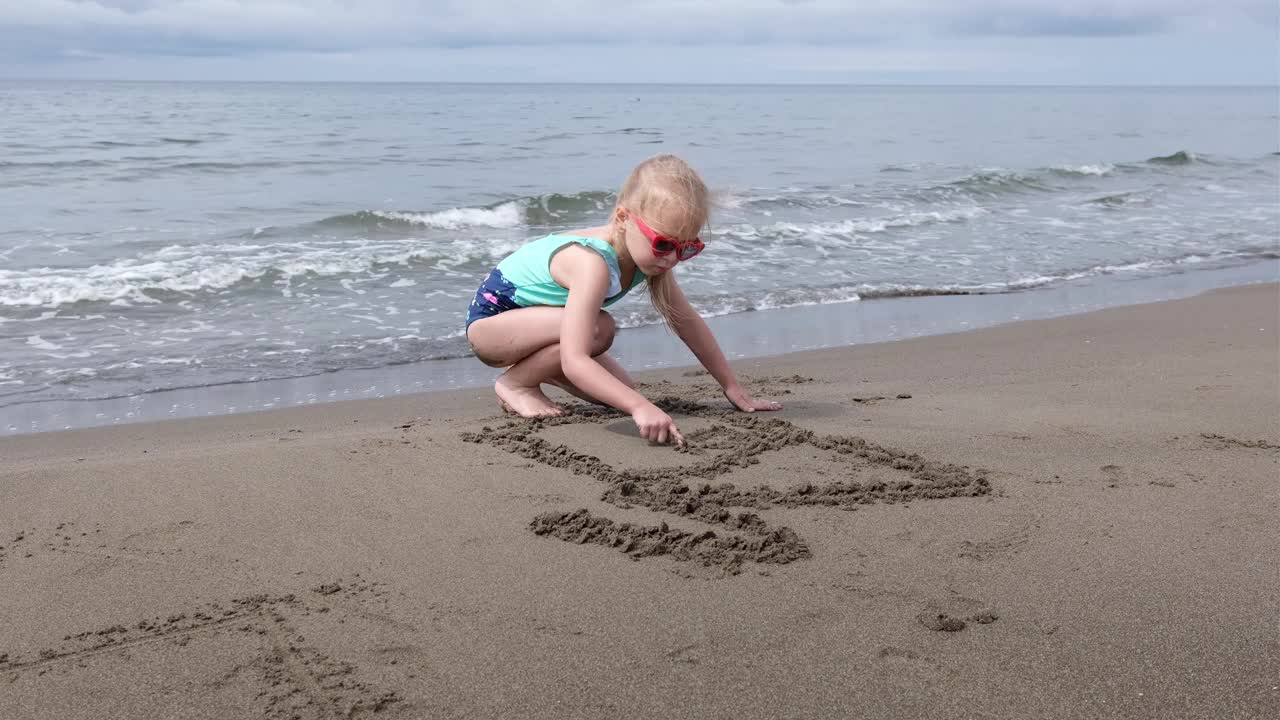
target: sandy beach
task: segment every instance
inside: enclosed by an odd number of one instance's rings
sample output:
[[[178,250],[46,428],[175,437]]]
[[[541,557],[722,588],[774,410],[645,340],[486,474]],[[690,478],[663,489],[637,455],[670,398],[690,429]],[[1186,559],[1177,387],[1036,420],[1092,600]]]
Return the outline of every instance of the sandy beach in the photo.
[[[0,438],[0,718],[1268,718],[1280,716],[1280,532],[1280,378],[1276,284],[1217,290],[1198,297],[897,342],[815,351],[734,363],[753,393],[784,402],[781,414],[733,414],[708,377],[691,368],[640,374],[644,392],[669,407],[690,442],[683,451],[643,443],[628,418],[580,406],[569,418],[533,424],[503,418],[488,390],[453,391],[217,417]]]

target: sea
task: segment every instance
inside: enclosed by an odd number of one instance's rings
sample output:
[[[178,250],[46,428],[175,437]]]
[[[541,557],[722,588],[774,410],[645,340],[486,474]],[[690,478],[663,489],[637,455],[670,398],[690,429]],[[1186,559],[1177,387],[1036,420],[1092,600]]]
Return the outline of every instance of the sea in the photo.
[[[679,153],[702,173],[717,199],[702,255],[678,268],[679,282],[734,358],[939,332],[1197,292],[1210,287],[1277,279],[1280,262],[1280,105],[1275,87],[1208,88],[174,83],[0,81],[0,435],[231,412],[484,384],[494,375],[470,356],[462,330],[467,305],[486,271],[523,243],[549,233],[605,223],[619,186],[634,164],[655,153]],[[645,367],[693,363],[641,294],[615,306],[621,357]]]

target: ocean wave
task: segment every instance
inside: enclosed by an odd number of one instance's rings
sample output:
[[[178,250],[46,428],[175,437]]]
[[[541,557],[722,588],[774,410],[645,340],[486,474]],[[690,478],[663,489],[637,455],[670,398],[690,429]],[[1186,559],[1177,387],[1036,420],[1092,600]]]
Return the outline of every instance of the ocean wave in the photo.
[[[483,205],[427,210],[397,210],[369,209],[325,218],[310,225],[362,228],[370,232],[411,231],[415,229],[458,230],[469,228],[519,228],[549,229],[576,224],[602,222],[617,200],[612,190],[587,190],[573,193],[555,193],[518,197]],[[1071,178],[1080,181],[1113,176],[1120,170],[1129,173],[1143,170],[1142,164],[1097,162],[1018,171],[996,167],[978,168],[950,182],[913,189],[901,188],[898,200],[955,201],[962,199],[975,202],[1006,194],[1062,191]],[[777,189],[728,190],[717,193],[716,202],[722,209],[758,211],[767,216],[780,209],[820,210],[844,207],[864,207],[870,204],[876,192],[872,187],[862,197],[854,190],[833,191],[828,187]],[[1180,158],[1201,158],[1185,150],[1162,158],[1153,158],[1150,162],[1165,160],[1175,163]],[[288,234],[293,228],[270,227],[273,235]],[[641,127],[612,131],[639,134],[649,132]],[[883,168],[887,170],[914,170],[915,165],[900,165]],[[865,231],[877,232],[885,228],[873,228]]]
[[[879,233],[894,229],[944,223],[964,222],[989,213],[987,209],[980,206],[966,206],[948,210],[916,212],[879,218],[857,219],[812,223],[797,223],[781,222],[773,224],[769,229],[782,234],[794,236],[809,236],[813,235],[843,237],[861,233]],[[753,228],[747,235],[761,234]]]
[[[980,287],[950,286],[931,287],[923,285],[892,283],[862,283],[824,287],[793,288],[741,295],[726,294],[694,296],[689,299],[702,317],[716,317],[741,313],[782,309],[807,306],[848,303],[866,300],[911,297],[968,295],[989,293],[997,290]],[[633,328],[661,323],[662,317],[652,308],[643,306],[617,318],[618,326],[622,328]]]
[[[201,358],[190,355],[138,357],[88,368],[72,366],[43,371],[38,380],[39,387],[0,391],[0,399],[39,394],[28,399],[0,402],[0,408],[54,400],[93,401],[182,390],[253,384],[264,381],[310,377],[347,370],[391,367],[416,362],[454,359],[472,355],[462,329],[434,336],[404,334],[381,337],[348,338],[346,342],[266,351],[256,340],[220,349],[218,355]],[[0,375],[0,385],[25,386],[21,373],[15,377]],[[94,381],[70,394],[49,390],[68,385],[80,385],[87,380]],[[192,368],[202,370],[204,380],[193,382]],[[254,374],[245,376],[246,363],[251,359],[255,364]],[[272,358],[273,362],[264,363],[262,358]],[[28,382],[36,375],[28,373]]]
[[[523,226],[535,227],[591,220],[603,220],[603,214],[611,210],[617,196],[611,191],[585,191],[571,194],[552,193],[534,196],[528,196],[476,207],[459,207],[430,211],[403,211],[365,210],[329,217],[313,224],[321,226],[340,226],[372,230],[427,228],[449,230],[457,230],[470,227],[485,228],[513,228]]]
[[[659,136],[663,134],[661,130],[654,128],[632,127],[627,127],[618,129],[602,131],[602,134],[646,135],[653,136]]]
[[[279,169],[301,167],[331,166],[345,163],[328,160],[255,160],[239,162],[219,161],[190,161],[152,168],[147,171],[155,173],[170,171],[187,172],[192,171],[210,173],[234,173],[250,170]]]
[[[1115,166],[1107,163],[1099,163],[1074,166],[1067,165],[1054,167],[1050,170],[1057,174],[1070,177],[1073,176],[1085,176],[1098,177],[1108,175],[1115,170]]]
[[[280,287],[282,292],[290,292],[290,286],[297,278],[365,275],[396,267],[446,264],[450,268],[470,262],[479,267],[494,264],[524,243],[522,238],[477,243],[463,238],[429,240],[408,238],[386,242],[336,242],[324,247],[311,244],[273,245],[224,245],[172,246],[135,257],[82,268],[32,268],[24,270],[0,270],[0,307],[29,307],[57,308],[84,302],[102,302],[124,306],[135,304],[156,304],[177,295],[214,293],[246,283]]]
[[[478,242],[464,234],[425,238],[408,233],[392,239],[274,240],[281,229],[265,226],[254,228],[241,242],[167,247],[107,263],[78,268],[34,268],[0,271],[0,306],[56,308],[84,302],[116,303],[121,306],[159,303],[183,295],[220,292],[239,285],[276,286],[288,293],[298,278],[357,277],[396,267],[427,267],[444,264],[451,268],[493,265],[528,240],[524,233]],[[417,226],[448,230],[467,228],[515,228],[532,212],[537,216],[583,211],[584,206],[609,206],[613,200],[611,193],[596,193],[572,196],[550,195],[484,208],[461,208],[429,213],[362,212],[327,219],[325,223],[350,225],[389,224],[402,230]],[[803,224],[778,222],[770,226],[742,225],[723,229],[724,237],[750,238],[770,234],[786,237],[844,237],[938,223],[963,222],[987,213],[984,208],[974,206],[873,218]]]
[[[1113,208],[1132,206],[1145,207],[1150,206],[1154,200],[1144,191],[1123,191],[1100,196],[1084,200],[1085,204],[1093,204]]]
[[[867,205],[866,201],[825,192],[797,189],[786,191],[771,192],[761,195],[746,193],[724,192],[717,197],[717,203],[723,207],[734,209],[748,208],[770,210],[777,209],[825,209],[843,207],[861,207]]]
[[[382,219],[410,225],[452,230],[468,227],[506,228],[520,226],[523,221],[521,209],[516,203],[504,203],[491,208],[458,208],[435,212],[418,213],[371,211],[366,214]],[[360,219],[367,213],[357,213],[356,218]]]
[[[63,348],[61,346],[46,340],[39,335],[34,335],[26,338],[26,345],[43,350],[58,350]]]
[[[58,160],[25,162],[0,160],[0,168],[23,169],[47,169],[103,167],[111,165],[111,161],[87,159],[78,159],[76,160]]]
[[[526,224],[533,226],[543,226],[553,224],[578,221],[605,221],[604,215],[610,211],[616,202],[616,194],[611,191],[600,191],[596,190],[568,194],[552,193],[521,199]]]
[[[1156,274],[1180,271],[1188,266],[1210,263],[1225,263],[1280,258],[1280,252],[1273,248],[1261,246],[1255,246],[1240,249],[1205,252],[1193,252],[1175,256],[1083,267],[1044,274],[1031,275],[1006,282],[974,286],[978,290],[985,292],[1005,292],[1032,289],[1060,283],[1100,276],[1130,273],[1147,273]]]
[[[389,222],[411,227],[454,229],[470,226],[489,227],[512,227],[521,223],[532,226],[561,224],[598,219],[616,200],[613,191],[591,190],[582,192],[521,197],[482,206],[432,210],[365,210],[320,221],[324,223],[342,223],[386,229]],[[1065,164],[1048,168],[1016,170],[997,167],[979,168],[949,182],[920,189],[915,193],[936,199],[939,194],[979,199],[1009,193],[1056,191],[1062,189],[1061,182],[1072,178],[1085,179],[1114,176],[1118,170],[1128,173],[1155,170],[1159,167],[1212,162],[1190,150],[1180,150],[1167,155],[1155,156],[1142,161]],[[130,171],[115,179],[129,181],[158,174],[179,173],[219,174],[297,168],[336,169],[348,163],[337,160],[286,160],[271,158],[238,158],[226,161],[161,157],[144,159],[150,167]],[[830,193],[817,188],[788,193],[749,193],[728,203],[729,207],[747,206],[753,209],[794,208],[824,208],[861,205],[864,200],[855,195]],[[115,161],[84,158],[78,159],[30,161],[0,160],[0,169],[43,170],[114,167]],[[164,137],[138,142],[98,141],[102,146],[121,147],[164,144],[193,146],[207,141],[198,138]],[[605,132],[635,135],[661,135],[660,131],[648,128],[630,127]],[[917,164],[901,163],[882,166],[881,172],[910,172],[921,169]],[[515,221],[508,208],[503,208],[496,219],[491,211],[513,203],[524,215]]]
[[[153,140],[141,142],[132,142],[109,140],[92,141],[89,145],[90,147],[101,148],[144,147],[165,144],[195,145],[202,144],[203,140],[191,138],[165,137],[160,137]]]
[[[739,295],[730,294],[691,296],[690,301],[704,318],[758,311],[875,300],[923,297],[986,295],[1016,293],[1099,276],[1132,273],[1149,273],[1176,272],[1187,266],[1209,263],[1269,259],[1280,259],[1280,249],[1264,247],[1255,247],[1242,250],[1187,254],[1173,257],[1094,266],[1042,274],[1037,274],[978,284],[951,284],[929,285],[891,282],[847,284],[824,287],[793,288]],[[619,327],[632,328],[663,322],[660,315],[649,307],[641,307],[617,318]]]
[[[1194,163],[1204,161],[1204,158],[1191,151],[1184,150],[1180,150],[1169,155],[1152,157],[1145,161],[1150,164],[1163,165],[1185,165]]]
[[[936,186],[932,189],[952,190],[983,195],[1031,191],[1045,191],[1054,189],[1045,183],[1041,177],[999,168],[984,168],[941,186]]]
[[[1155,171],[1155,167],[1188,165],[1193,163],[1216,164],[1234,164],[1228,159],[1209,160],[1203,155],[1186,150],[1181,150],[1168,155],[1152,157],[1140,162],[1099,162],[1076,165],[1067,164],[1021,171],[997,167],[977,169],[951,182],[926,188],[924,195],[942,194],[975,197],[988,197],[1006,194],[1059,191],[1068,187],[1061,183],[1072,179],[1081,180],[1113,176],[1119,171],[1130,174]],[[1235,164],[1248,164],[1252,161],[1235,161]]]

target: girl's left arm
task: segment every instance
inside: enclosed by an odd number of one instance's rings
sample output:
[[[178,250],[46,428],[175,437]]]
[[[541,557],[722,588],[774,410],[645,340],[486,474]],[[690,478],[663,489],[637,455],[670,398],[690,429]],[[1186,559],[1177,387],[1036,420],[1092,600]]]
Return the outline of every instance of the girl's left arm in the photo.
[[[672,328],[719,384],[728,400],[741,411],[752,412],[759,410],[779,410],[783,407],[777,402],[753,399],[742,387],[729,365],[717,341],[705,322],[691,305],[677,283],[672,278],[670,299],[674,313]]]

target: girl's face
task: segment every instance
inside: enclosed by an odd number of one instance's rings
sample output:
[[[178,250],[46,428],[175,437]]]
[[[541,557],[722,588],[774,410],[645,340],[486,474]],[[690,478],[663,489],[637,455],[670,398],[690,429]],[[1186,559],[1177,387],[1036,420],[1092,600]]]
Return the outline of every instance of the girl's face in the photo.
[[[641,216],[626,209],[618,209],[616,218],[622,228],[624,243],[631,258],[646,276],[660,275],[672,269],[683,257],[687,260],[701,251],[703,246],[697,235],[698,230],[683,211],[660,209],[651,211],[648,216]]]

